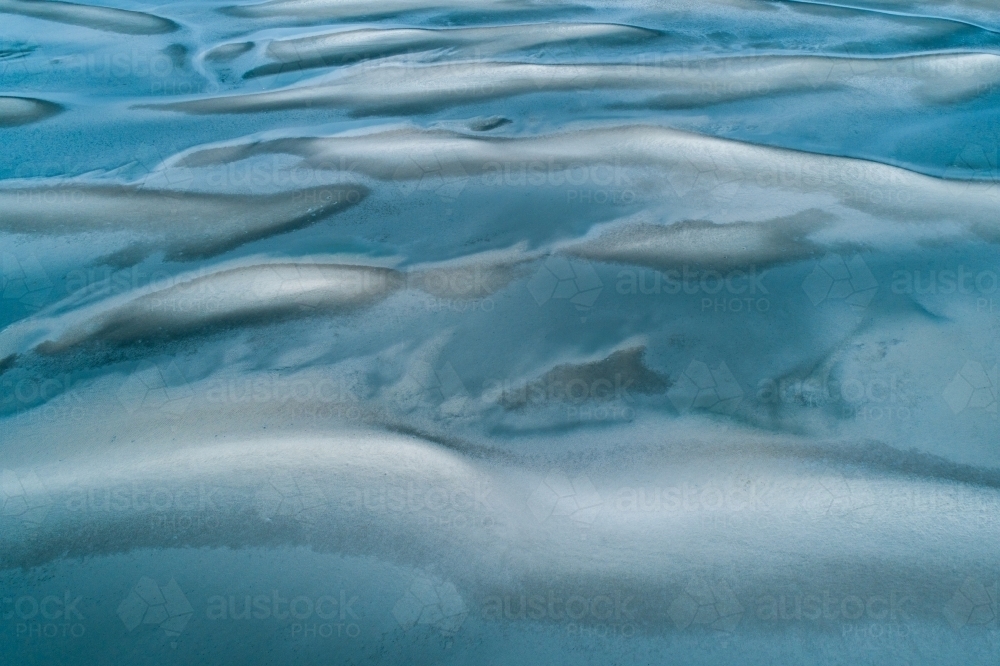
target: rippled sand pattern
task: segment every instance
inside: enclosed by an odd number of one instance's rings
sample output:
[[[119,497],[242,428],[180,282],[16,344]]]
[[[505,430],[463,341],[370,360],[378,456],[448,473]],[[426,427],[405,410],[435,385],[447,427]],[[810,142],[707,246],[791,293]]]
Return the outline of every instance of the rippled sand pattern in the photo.
[[[629,0],[292,0],[87,4],[49,0],[0,0],[0,554],[0,663],[105,665],[552,664],[993,664],[1000,634],[1000,111],[1000,10],[989,0]]]

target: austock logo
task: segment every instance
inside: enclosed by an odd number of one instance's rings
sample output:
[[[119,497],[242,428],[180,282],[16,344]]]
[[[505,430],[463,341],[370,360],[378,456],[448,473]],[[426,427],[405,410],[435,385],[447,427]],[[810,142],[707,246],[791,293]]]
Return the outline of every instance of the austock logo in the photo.
[[[49,277],[36,256],[32,254],[20,256],[8,252],[0,253],[0,299],[11,301],[16,301],[30,311],[38,310],[47,304],[54,288],[54,284]]]
[[[705,410],[729,414],[733,414],[744,396],[743,390],[725,363],[721,362],[713,369],[705,363],[697,360],[692,360],[685,370],[667,392],[667,396],[676,409],[683,414],[693,410]]]
[[[164,152],[159,145],[144,142],[134,148],[134,160],[127,166],[138,179],[138,187],[144,189],[153,189],[161,191],[168,191],[177,190],[174,194],[175,198],[183,196],[183,188],[192,184],[193,178],[189,172],[178,169],[165,168],[172,156],[169,152]]]
[[[17,473],[8,469],[0,470],[0,517],[15,521],[23,528],[31,530],[38,528],[46,518],[53,502],[47,490],[35,472],[31,471]]]
[[[418,191],[427,191],[435,193],[446,203],[457,199],[468,183],[469,177],[458,154],[453,151],[431,151],[424,154],[411,155],[395,170],[393,177],[399,189],[407,197]]]
[[[549,473],[528,497],[528,508],[539,522],[545,522],[551,519],[567,518],[580,526],[593,524],[604,503],[600,495],[587,475],[581,474],[571,479],[563,472],[554,468]]]
[[[959,587],[946,604],[943,610],[945,616],[954,630],[958,631],[966,627],[991,627],[996,628],[998,617],[998,601],[1000,601],[1000,587],[995,581],[989,588],[974,578],[968,577]]]
[[[258,506],[264,518],[268,520],[278,517],[287,517],[303,523],[309,523],[326,508],[329,502],[318,482],[313,478],[304,474],[296,475],[289,471],[277,471],[272,474],[267,483],[257,494]]]
[[[945,177],[960,181],[967,181],[971,184],[978,180],[995,182],[1000,179],[1000,170],[998,170],[997,147],[987,148],[979,144],[970,144],[965,145],[955,159],[952,166],[945,171]]]
[[[843,301],[856,310],[864,310],[874,297],[878,287],[877,281],[859,254],[843,258],[838,254],[828,253],[814,266],[813,270],[802,283],[802,288],[815,307],[826,301]]]
[[[159,365],[146,361],[139,363],[135,370],[130,374],[116,392],[116,396],[121,404],[130,415],[141,409],[159,410],[176,417],[182,416],[195,396],[175,361],[171,360]]]
[[[397,387],[397,397],[400,405],[406,409],[421,407],[440,408],[444,413],[455,414],[462,413],[468,401],[468,393],[462,380],[450,362],[446,362],[436,368],[425,361],[417,361],[410,368]]]
[[[175,580],[171,578],[167,584],[161,587],[151,578],[143,576],[118,606],[117,613],[126,629],[130,633],[141,625],[150,625],[163,630],[167,637],[178,637],[183,630],[195,611]],[[177,643],[171,643],[175,648]]]
[[[579,311],[584,313],[590,310],[603,290],[603,283],[590,263],[583,260],[572,260],[559,256],[549,256],[528,283],[528,289],[537,304],[541,306],[552,300],[568,300]]]
[[[733,632],[743,616],[744,610],[728,585],[722,580],[711,583],[695,575],[685,588],[673,601],[668,609],[668,614],[680,630],[695,627],[701,627],[722,632]]]
[[[942,395],[952,412],[957,415],[967,410],[981,410],[991,415],[995,420],[998,415],[998,393],[1000,389],[997,363],[987,370],[982,363],[975,361],[967,361],[944,390]]]
[[[405,594],[400,598],[392,609],[392,613],[399,625],[405,632],[409,632],[419,625],[427,626],[445,636],[452,636],[458,632],[468,615],[468,608],[454,584],[426,576],[419,576],[412,584]]]

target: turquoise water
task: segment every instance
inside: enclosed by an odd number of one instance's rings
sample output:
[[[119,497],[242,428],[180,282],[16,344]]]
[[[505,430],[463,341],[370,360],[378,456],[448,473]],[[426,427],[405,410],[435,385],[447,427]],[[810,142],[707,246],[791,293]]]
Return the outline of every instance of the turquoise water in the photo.
[[[84,5],[44,0],[0,0],[0,659],[12,664],[645,663],[984,663],[996,657],[1000,627],[998,389],[1000,189],[996,188],[1000,18],[987,1],[858,0],[847,5],[755,0],[631,2],[271,0],[262,4],[199,3]]]

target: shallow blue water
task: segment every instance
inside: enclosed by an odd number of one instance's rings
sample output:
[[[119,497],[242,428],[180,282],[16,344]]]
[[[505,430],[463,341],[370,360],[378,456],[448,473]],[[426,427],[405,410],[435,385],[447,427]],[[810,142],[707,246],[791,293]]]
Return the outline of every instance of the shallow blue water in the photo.
[[[9,664],[644,663],[985,663],[996,658],[1000,633],[998,371],[1000,296],[997,124],[1000,19],[986,1],[857,0],[848,6],[764,0],[629,2],[272,0],[263,4],[198,3],[82,5],[39,0],[0,0],[0,651]]]

